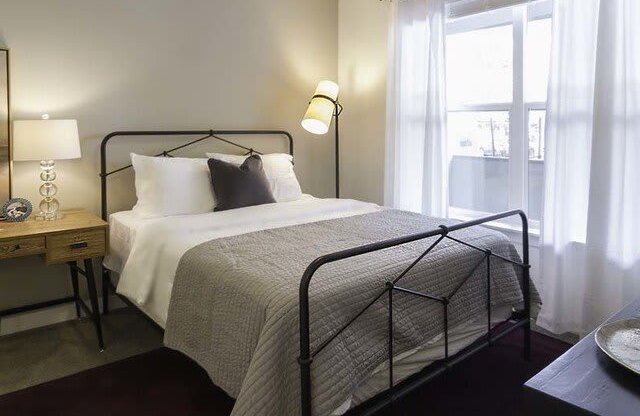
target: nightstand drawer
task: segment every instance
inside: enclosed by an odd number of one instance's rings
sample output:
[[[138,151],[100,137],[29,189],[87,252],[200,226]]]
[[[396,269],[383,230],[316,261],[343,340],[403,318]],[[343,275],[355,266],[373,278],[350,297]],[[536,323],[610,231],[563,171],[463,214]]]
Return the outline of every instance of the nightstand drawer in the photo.
[[[4,259],[25,256],[43,253],[45,252],[45,237],[30,237],[26,238],[15,239],[10,241],[0,242],[0,259]]]
[[[47,248],[46,255],[46,263],[51,264],[103,256],[106,250],[106,236],[104,228],[98,230],[94,230],[74,232],[47,236],[46,244]]]

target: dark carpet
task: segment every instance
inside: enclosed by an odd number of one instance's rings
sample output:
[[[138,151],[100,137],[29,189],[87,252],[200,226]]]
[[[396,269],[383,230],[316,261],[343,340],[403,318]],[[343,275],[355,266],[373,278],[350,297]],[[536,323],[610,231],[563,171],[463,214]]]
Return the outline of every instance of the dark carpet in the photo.
[[[210,382],[205,372],[193,362],[179,353],[164,348],[19,391],[0,397],[0,415],[126,416],[130,415],[177,416],[204,415],[208,416],[229,415],[234,401]],[[532,333],[532,359],[526,362],[522,357],[522,333],[516,330],[492,346],[480,352],[445,374],[395,403],[392,412],[386,411],[380,414],[409,415],[527,415],[522,384],[569,348],[568,344],[537,333]]]

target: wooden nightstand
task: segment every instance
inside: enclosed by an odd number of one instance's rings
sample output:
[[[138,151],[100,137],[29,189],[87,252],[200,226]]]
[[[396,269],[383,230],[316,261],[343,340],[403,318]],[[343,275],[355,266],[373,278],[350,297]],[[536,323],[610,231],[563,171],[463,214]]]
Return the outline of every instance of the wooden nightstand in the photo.
[[[73,296],[4,310],[0,310],[0,318],[10,315],[70,302],[75,302],[77,317],[80,318],[81,308],[91,317],[95,324],[100,350],[104,347],[92,258],[103,257],[108,251],[108,224],[97,216],[84,210],[66,210],[62,219],[51,221],[35,220],[34,217],[20,223],[0,222],[0,260],[26,256],[41,255],[47,265],[66,263],[69,267],[73,289]],[[78,281],[78,274],[85,276],[91,305],[90,309],[79,296]],[[84,269],[79,268],[77,262],[84,262]]]

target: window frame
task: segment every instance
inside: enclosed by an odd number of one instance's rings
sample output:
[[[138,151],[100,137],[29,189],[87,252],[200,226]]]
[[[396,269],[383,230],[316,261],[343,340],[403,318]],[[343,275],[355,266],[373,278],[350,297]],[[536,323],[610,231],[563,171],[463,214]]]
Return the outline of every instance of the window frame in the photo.
[[[448,21],[445,26],[446,36],[453,34],[508,25],[512,25],[513,43],[513,71],[512,102],[463,105],[457,104],[447,104],[447,113],[460,112],[505,111],[509,113],[509,170],[508,209],[521,209],[527,214],[529,210],[528,198],[529,154],[528,136],[529,110],[539,110],[546,111],[546,102],[527,102],[524,93],[524,62],[527,22],[552,17],[552,0],[543,0],[538,2],[497,9],[492,11],[467,16]],[[449,217],[462,220],[474,219],[493,214],[486,212],[466,209],[449,206]],[[514,230],[518,225],[511,218],[506,221],[493,226]],[[540,229],[540,220],[528,220],[534,234]]]

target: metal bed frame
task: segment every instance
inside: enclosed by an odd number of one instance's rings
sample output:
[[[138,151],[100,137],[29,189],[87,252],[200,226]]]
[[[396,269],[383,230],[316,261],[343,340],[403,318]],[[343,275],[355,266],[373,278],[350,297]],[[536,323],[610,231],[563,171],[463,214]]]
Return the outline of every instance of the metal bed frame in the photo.
[[[512,210],[482,218],[448,226],[442,225],[433,230],[386,240],[327,254],[317,258],[306,268],[299,285],[299,308],[300,354],[298,358],[300,369],[302,416],[312,416],[312,390],[311,375],[313,359],[319,354],[348,327],[378,301],[386,296],[388,305],[388,343],[389,385],[388,389],[358,406],[359,414],[372,414],[390,405],[397,399],[436,377],[462,361],[518,328],[523,328],[524,344],[524,359],[530,359],[530,275],[528,221],[523,210]],[[315,272],[326,264],[432,237],[438,237],[431,245],[394,279],[387,281],[375,297],[335,333],[321,342],[313,352],[310,346],[310,307],[309,288]],[[427,302],[436,302],[442,305],[442,314],[444,333],[444,358],[437,361],[400,383],[394,385],[393,340],[394,293],[422,298]],[[399,282],[445,238],[484,254],[480,260],[448,296],[420,292],[400,286]],[[449,355],[449,329],[448,306],[452,298],[483,264],[486,265],[487,315],[487,329],[485,337],[473,343],[453,356]],[[183,131],[122,131],[110,133],[102,140],[100,152],[101,204],[102,218],[106,221],[108,216],[107,193],[107,180],[109,176],[132,167],[131,164],[109,171],[107,169],[107,143],[117,136],[201,136],[186,143],[161,152],[154,156],[173,157],[172,153],[208,139],[215,139],[250,153],[263,154],[251,148],[234,142],[222,136],[243,136],[278,135],[288,138],[289,152],[293,157],[293,139],[290,133],[282,130],[189,130]],[[512,216],[519,216],[522,224],[522,262],[517,262],[495,253],[488,249],[471,244],[449,235],[455,231],[484,224]],[[522,269],[523,310],[513,312],[510,320],[512,324],[503,329],[492,328],[491,315],[491,259],[507,262]],[[102,271],[103,303],[104,313],[108,313],[108,302],[109,290],[115,290],[110,278],[110,271],[103,266]],[[128,299],[121,297],[129,305],[135,307]]]
[[[107,167],[107,144],[116,137],[167,136],[201,136],[185,143],[160,152],[153,156],[173,157],[172,153],[185,148],[210,139],[225,143],[242,150],[249,154],[263,154],[252,148],[234,142],[222,136],[245,136],[274,135],[287,137],[288,145],[288,153],[293,157],[294,146],[293,137],[289,132],[281,130],[182,130],[160,131],[121,131],[111,132],[103,138],[100,148],[100,168],[101,196],[101,216],[103,220],[108,221],[108,192],[107,179],[114,174],[132,168],[132,163],[109,171]],[[109,291],[116,292],[110,277],[110,271],[102,266],[102,281],[103,313],[107,314],[109,310]],[[128,306],[138,308],[124,296],[119,296]]]

